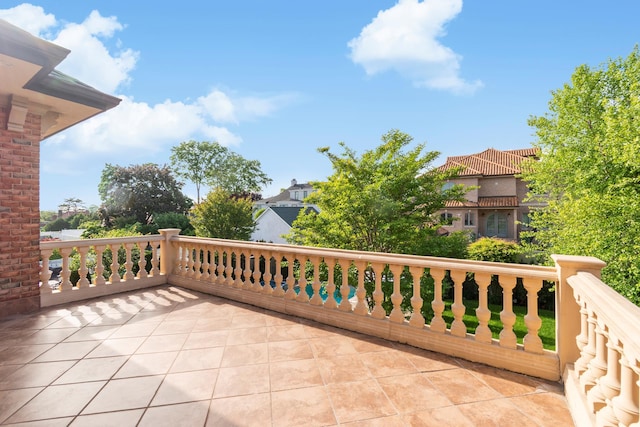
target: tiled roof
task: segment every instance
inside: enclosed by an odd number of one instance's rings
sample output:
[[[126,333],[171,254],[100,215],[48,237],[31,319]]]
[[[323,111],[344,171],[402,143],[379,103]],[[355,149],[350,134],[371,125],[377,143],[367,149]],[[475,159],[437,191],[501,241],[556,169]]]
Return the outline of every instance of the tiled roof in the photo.
[[[532,148],[502,151],[491,148],[480,153],[469,155],[448,157],[446,163],[440,167],[443,170],[448,170],[452,168],[459,167],[463,168],[458,176],[472,176],[476,175],[485,176],[491,176],[512,175],[520,173],[520,164],[528,157],[534,157],[536,154],[536,149]]]
[[[462,202],[454,201],[450,201],[446,202],[446,207],[451,208],[467,207],[480,208],[497,208],[514,207],[518,207],[518,200],[516,196],[498,196],[496,197],[479,197],[478,202],[466,201]]]
[[[310,210],[317,213],[315,209],[311,207],[304,207],[270,207],[271,210],[284,220],[287,224],[291,226],[299,214],[301,210],[306,209],[308,213],[309,209]]]

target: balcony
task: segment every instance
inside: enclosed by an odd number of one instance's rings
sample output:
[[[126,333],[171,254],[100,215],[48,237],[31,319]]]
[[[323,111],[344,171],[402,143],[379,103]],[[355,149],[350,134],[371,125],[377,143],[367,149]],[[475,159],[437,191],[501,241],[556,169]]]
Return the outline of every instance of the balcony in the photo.
[[[174,230],[163,230],[160,236],[42,243],[41,312],[0,321],[0,423],[40,422],[44,425],[116,424],[121,425],[308,425],[573,425],[633,425],[638,422],[639,311],[598,279],[602,262],[582,257],[555,257],[556,267],[527,266],[183,237]],[[556,282],[556,351],[544,349],[539,334],[538,293],[545,281]],[[470,334],[464,319],[463,282],[468,273],[474,273],[479,299],[475,315],[478,326]],[[487,293],[492,276],[497,276],[504,295],[500,314],[501,330],[497,339],[492,337]],[[527,293],[526,334],[519,343],[514,331],[513,289],[519,281]],[[63,259],[60,283],[49,287],[48,258],[58,248]],[[453,288],[452,321],[444,316],[443,290],[448,282]],[[412,292],[410,313],[402,309],[401,281],[409,279]],[[71,250],[79,254],[79,281],[71,287]],[[431,318],[422,317],[423,303],[433,308]],[[118,252],[107,265],[93,261]],[[423,301],[424,286],[431,286],[431,301]],[[91,268],[98,274],[94,284],[85,279]],[[101,280],[106,268],[112,272],[108,280]]]

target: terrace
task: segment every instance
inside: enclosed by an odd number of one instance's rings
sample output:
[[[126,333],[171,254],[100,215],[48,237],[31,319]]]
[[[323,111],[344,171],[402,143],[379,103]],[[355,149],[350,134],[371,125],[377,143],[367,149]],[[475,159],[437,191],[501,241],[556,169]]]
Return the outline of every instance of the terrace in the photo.
[[[516,265],[184,237],[175,230],[163,230],[156,236],[41,243],[43,284],[49,281],[48,258],[56,248],[62,253],[63,265],[59,287],[40,286],[41,310],[35,314],[14,316],[0,322],[0,424],[34,423],[39,425],[238,425],[458,425],[634,425],[638,424],[639,325],[640,311],[598,279],[603,263],[594,258],[557,256],[555,267]],[[545,281],[556,283],[556,350],[544,349],[539,335],[538,294]],[[470,334],[464,322],[463,282],[468,273],[474,273],[479,299],[474,315],[478,325]],[[504,293],[498,338],[493,338],[489,325],[488,287],[495,274]],[[519,281],[527,292],[526,334],[520,343],[514,332],[513,289]],[[444,285],[453,285],[452,320],[445,316]],[[401,284],[410,281],[412,310],[403,312]],[[79,281],[71,286],[71,251],[79,254]],[[97,274],[93,284],[85,279],[91,268]],[[432,307],[430,318],[423,317],[423,304]],[[305,274],[296,273],[295,265],[306,265]],[[356,279],[354,295],[348,276]],[[106,269],[112,272],[108,280],[102,280]],[[122,257],[104,256],[119,251]]]

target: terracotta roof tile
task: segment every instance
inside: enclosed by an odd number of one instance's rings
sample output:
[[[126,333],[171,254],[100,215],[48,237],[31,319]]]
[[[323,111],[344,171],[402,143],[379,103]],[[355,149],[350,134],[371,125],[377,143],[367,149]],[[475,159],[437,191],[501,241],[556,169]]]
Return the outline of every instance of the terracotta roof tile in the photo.
[[[535,157],[537,150],[532,148],[502,151],[491,148],[480,153],[462,156],[452,156],[448,157],[446,163],[440,167],[443,170],[448,170],[455,167],[462,167],[463,169],[458,176],[472,176],[476,175],[487,176],[512,175],[521,173],[519,165],[528,157]]]
[[[451,201],[446,202],[446,208],[458,208],[462,207],[477,208],[493,208],[518,207],[518,200],[516,196],[498,196],[496,197],[479,197],[478,202],[466,201],[463,202]]]

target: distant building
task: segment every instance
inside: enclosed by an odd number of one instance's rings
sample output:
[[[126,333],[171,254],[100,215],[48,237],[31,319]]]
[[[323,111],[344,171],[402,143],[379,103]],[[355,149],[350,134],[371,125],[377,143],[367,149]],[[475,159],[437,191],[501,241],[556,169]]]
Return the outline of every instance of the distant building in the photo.
[[[447,182],[445,186],[461,184],[467,187],[478,187],[467,192],[465,202],[448,202],[445,209],[439,212],[442,219],[450,221],[451,225],[442,227],[448,231],[467,230],[477,237],[497,237],[518,242],[520,232],[527,227],[529,220],[529,210],[533,205],[524,201],[528,191],[528,185],[517,176],[521,173],[520,165],[526,158],[537,158],[536,148],[530,148],[502,151],[491,148],[480,153],[468,155],[448,157],[445,164],[439,168],[446,170],[457,167],[464,167],[458,177]]]
[[[315,190],[309,183],[304,183],[298,184],[296,179],[292,179],[290,187],[284,190],[279,194],[275,196],[259,200],[254,203],[254,209],[258,210],[258,209],[270,207],[293,207],[308,206],[302,201]]]
[[[263,241],[271,243],[278,243],[283,244],[288,242],[282,236],[289,233],[293,223],[303,209],[306,209],[317,213],[319,211],[313,207],[298,206],[294,207],[280,206],[268,206],[256,219],[256,228],[251,237],[251,241]]]

